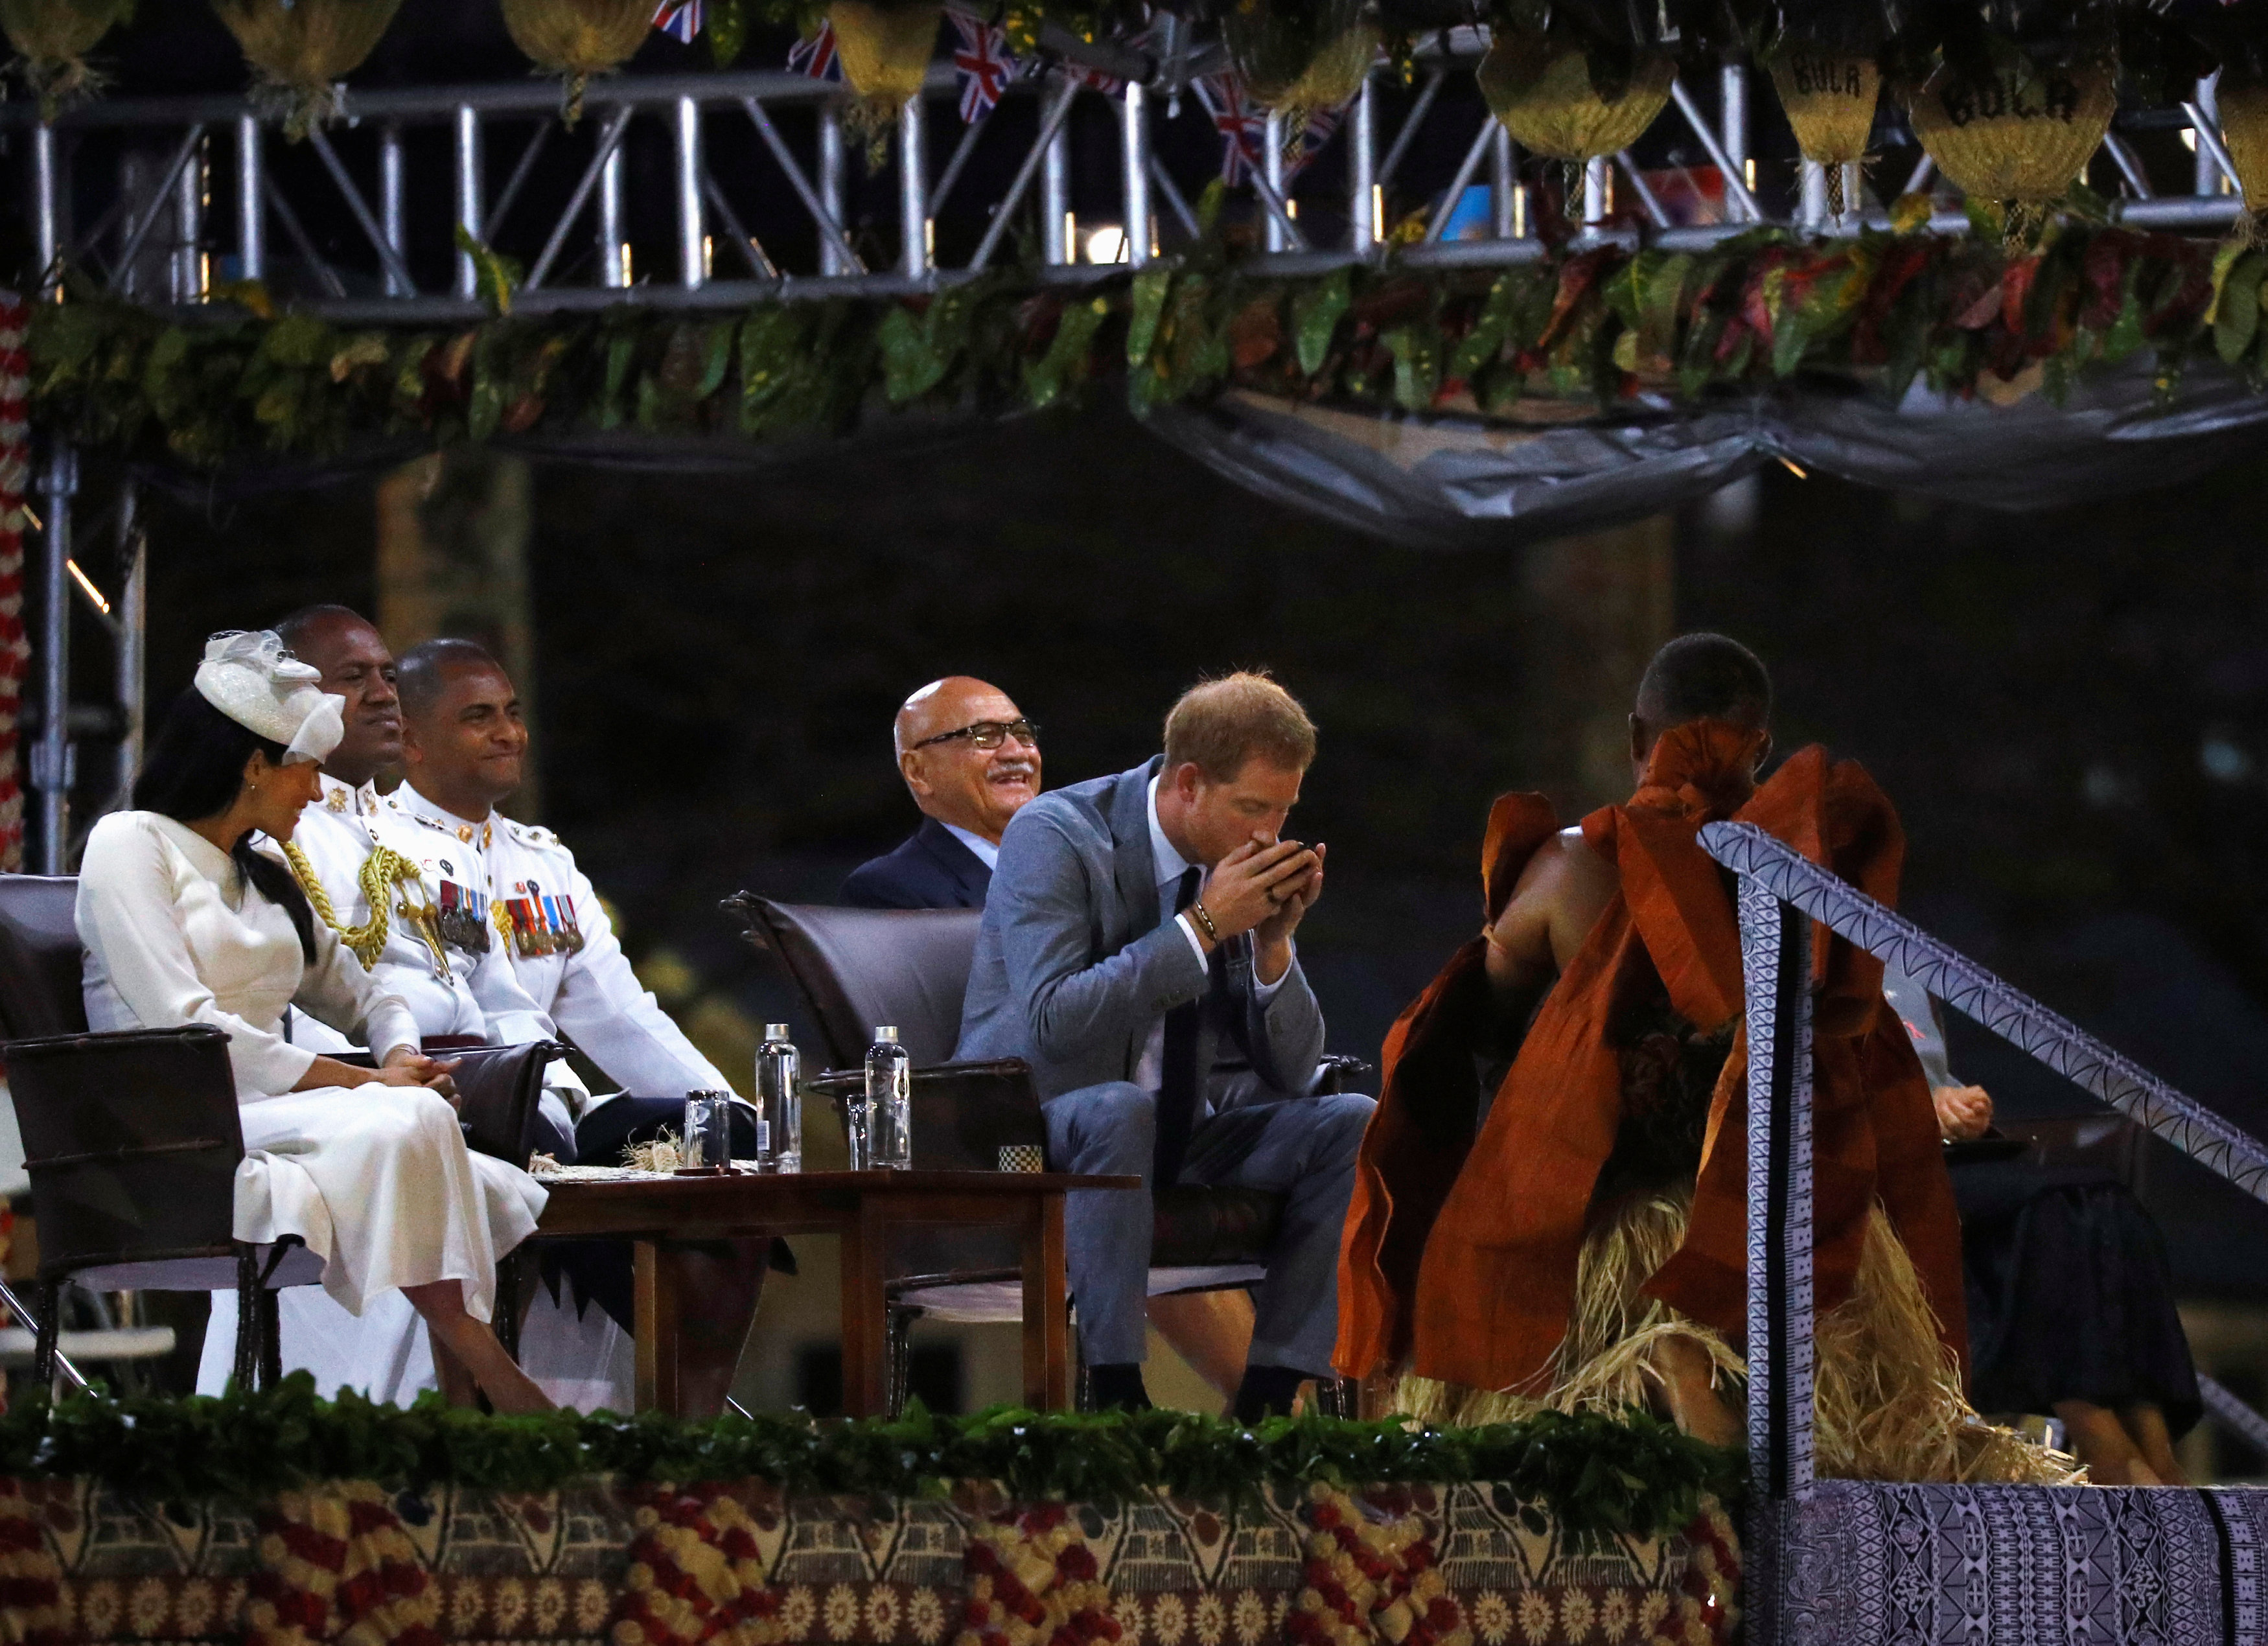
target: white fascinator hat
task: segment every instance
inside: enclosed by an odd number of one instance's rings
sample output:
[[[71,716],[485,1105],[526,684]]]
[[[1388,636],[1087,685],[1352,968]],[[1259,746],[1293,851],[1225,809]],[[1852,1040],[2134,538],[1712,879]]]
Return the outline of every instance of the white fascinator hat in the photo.
[[[320,690],[320,671],[296,659],[274,631],[219,632],[210,637],[193,679],[194,687],[207,702],[232,720],[265,739],[285,746],[284,763],[326,759],[343,738],[344,697]]]

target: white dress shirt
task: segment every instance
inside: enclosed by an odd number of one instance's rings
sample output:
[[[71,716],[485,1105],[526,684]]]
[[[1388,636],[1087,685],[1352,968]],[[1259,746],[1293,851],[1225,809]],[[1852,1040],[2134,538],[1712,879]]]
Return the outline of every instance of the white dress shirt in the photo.
[[[1160,818],[1157,801],[1159,778],[1152,776],[1148,787],[1147,818],[1158,882],[1159,905],[1161,911],[1173,909],[1179,897],[1180,882],[1192,865],[1177,851],[1166,833]],[[1152,1092],[1161,1091],[1165,1021],[1161,1015],[1152,1026],[1131,1080],[1134,1084]],[[1209,957],[1190,916],[1182,911],[1173,917],[1203,965],[1210,966]],[[1289,974],[1289,968],[1272,983],[1262,983],[1255,971],[1255,998],[1264,1009]]]
[[[990,870],[997,869],[999,849],[998,844],[966,829],[940,820],[940,825],[962,844]]]

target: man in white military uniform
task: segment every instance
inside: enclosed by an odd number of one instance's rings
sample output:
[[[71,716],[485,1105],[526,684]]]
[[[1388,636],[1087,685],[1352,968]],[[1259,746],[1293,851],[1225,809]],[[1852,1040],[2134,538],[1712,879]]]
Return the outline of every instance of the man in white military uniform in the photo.
[[[413,648],[401,660],[398,680],[403,722],[403,783],[382,806],[467,860],[458,867],[484,878],[491,918],[523,989],[557,1030],[626,1090],[598,1099],[555,1081],[547,1094],[546,1113],[557,1129],[559,1159],[617,1163],[626,1144],[681,1127],[685,1095],[694,1091],[732,1092],[731,1082],[694,1046],[635,976],[612,929],[609,916],[569,849],[550,830],[504,817],[493,808],[519,787],[528,740],[516,691],[494,657],[470,641],[441,638]],[[678,1248],[685,1293],[709,1304],[700,1319],[688,1318],[681,1351],[690,1411],[720,1411],[756,1304],[770,1242],[751,1239]],[[634,1324],[627,1249],[620,1243],[591,1243],[565,1264],[580,1289],[629,1330]],[[754,1110],[741,1102],[732,1105],[734,1155],[755,1154]]]

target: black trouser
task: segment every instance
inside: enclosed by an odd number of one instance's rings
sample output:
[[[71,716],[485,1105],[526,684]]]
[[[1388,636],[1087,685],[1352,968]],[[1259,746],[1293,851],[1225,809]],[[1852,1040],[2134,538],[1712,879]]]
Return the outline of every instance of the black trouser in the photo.
[[[655,1140],[664,1130],[682,1131],[685,1104],[683,1098],[643,1098],[624,1095],[602,1102],[585,1114],[570,1143],[549,1122],[538,1120],[549,1136],[537,1148],[565,1163],[620,1165],[627,1147]],[[556,1298],[562,1273],[570,1280],[578,1309],[593,1301],[628,1332],[635,1332],[635,1286],[631,1244],[617,1239],[547,1241],[542,1247],[541,1274],[546,1286]],[[746,1103],[729,1104],[732,1156],[752,1160],[756,1155],[755,1112]],[[784,1240],[774,1240],[770,1266],[784,1273],[795,1273],[793,1255]],[[693,1249],[730,1257],[729,1241],[687,1243]]]

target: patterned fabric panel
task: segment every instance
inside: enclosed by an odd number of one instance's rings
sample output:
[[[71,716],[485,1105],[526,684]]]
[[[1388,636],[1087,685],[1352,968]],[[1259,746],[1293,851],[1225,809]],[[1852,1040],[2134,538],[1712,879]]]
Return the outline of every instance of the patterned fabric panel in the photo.
[[[1904,1486],[1828,1480],[1804,1496],[1782,1555],[1786,1581],[1780,1639],[1812,1646],[2268,1646],[2268,1491],[2238,1489]]]
[[[923,1646],[966,1638],[1011,1642],[1116,1637],[1131,1646],[1258,1646],[1264,1642],[1464,1646],[1722,1646],[1735,1628],[1740,1550],[1730,1521],[1713,1507],[1679,1536],[1583,1541],[1523,1522],[1521,1503],[1488,1484],[1378,1489],[1353,1496],[1323,1487],[1271,1492],[1259,1506],[1233,1513],[1155,1494],[1120,1505],[1011,1504],[978,1487],[938,1501],[786,1498],[758,1483],[693,1488],[593,1485],[551,1494],[511,1495],[447,1488],[420,1496],[349,1482],[283,1496],[261,1507],[136,1502],[88,1482],[0,1483],[0,1641],[387,1642],[530,1641],[662,1646],[706,1640]]]

